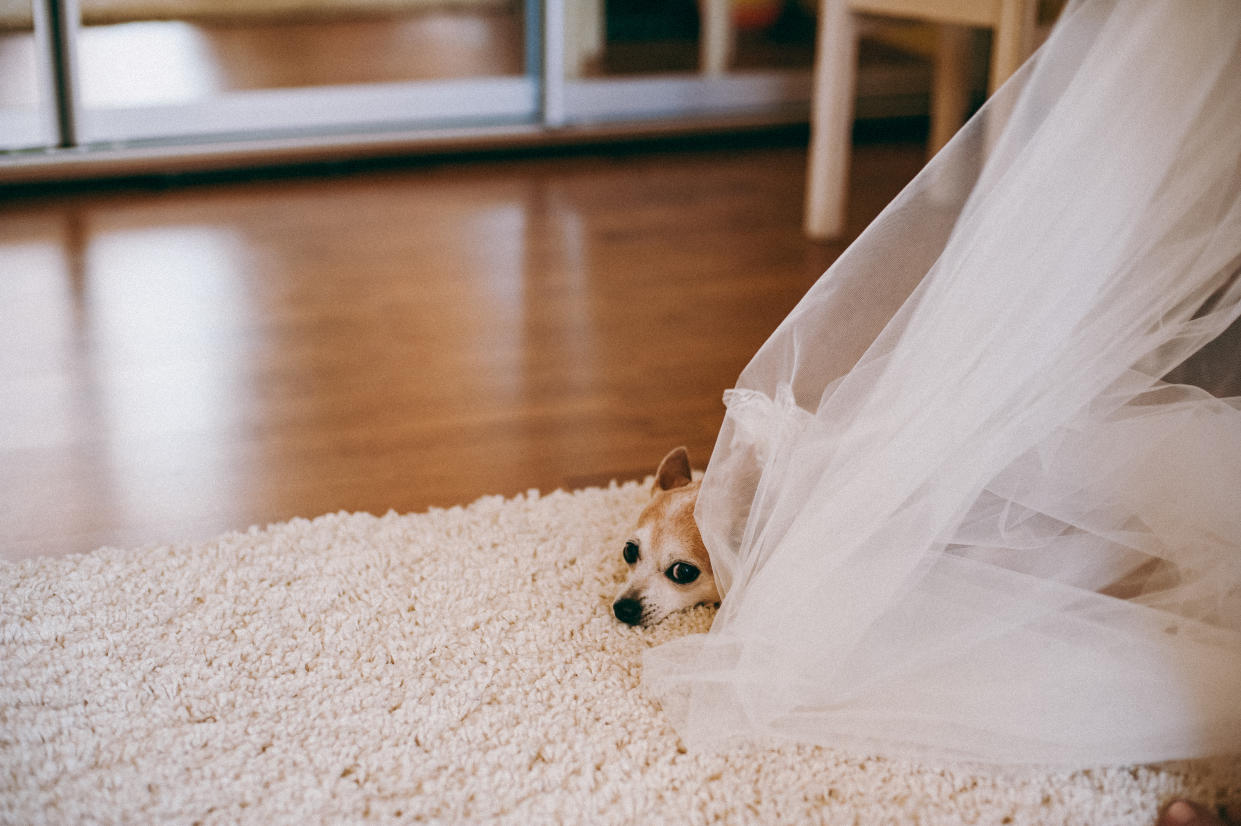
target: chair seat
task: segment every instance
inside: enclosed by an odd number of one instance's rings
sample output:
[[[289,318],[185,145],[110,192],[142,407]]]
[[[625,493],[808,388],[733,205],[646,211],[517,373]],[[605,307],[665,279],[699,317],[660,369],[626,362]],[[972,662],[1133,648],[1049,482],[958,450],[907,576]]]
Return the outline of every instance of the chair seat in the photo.
[[[968,100],[969,28],[986,28],[993,33],[988,87],[992,92],[1011,76],[1032,52],[1036,34],[1038,0],[821,0],[816,48],[804,230],[811,238],[826,239],[841,236],[846,224],[848,176],[857,69],[857,43],[859,19],[863,14],[931,22],[939,26],[939,40],[935,56],[931,108],[930,154],[938,150],[964,122]]]

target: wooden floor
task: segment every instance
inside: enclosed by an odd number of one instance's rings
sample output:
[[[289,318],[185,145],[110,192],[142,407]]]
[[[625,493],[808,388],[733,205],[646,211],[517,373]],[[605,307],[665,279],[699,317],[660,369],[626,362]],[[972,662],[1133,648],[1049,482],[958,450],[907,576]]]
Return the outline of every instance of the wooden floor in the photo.
[[[759,345],[843,247],[808,243],[800,229],[805,152],[797,146],[776,145],[436,163],[339,175],[9,199],[0,204],[0,555],[7,559],[209,537],[222,531],[338,510],[409,511],[468,502],[482,495],[568,488],[645,476],[669,448],[685,443],[697,465],[706,464],[722,414],[721,396]],[[856,234],[919,168],[924,149],[907,143],[860,146],[853,170],[851,232]]]

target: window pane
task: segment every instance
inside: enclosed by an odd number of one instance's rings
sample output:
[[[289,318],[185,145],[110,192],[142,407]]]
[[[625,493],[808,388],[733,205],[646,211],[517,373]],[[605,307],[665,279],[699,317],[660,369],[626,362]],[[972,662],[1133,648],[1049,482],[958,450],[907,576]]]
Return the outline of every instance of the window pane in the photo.
[[[45,73],[46,63],[44,57],[42,25],[37,32],[31,0],[0,0],[0,150],[28,148],[51,145],[55,142],[50,93],[50,83]]]
[[[638,74],[691,73],[719,74],[724,72],[769,69],[808,69],[812,66],[815,23],[813,0],[606,0],[568,0],[567,11],[569,21],[568,72],[570,77],[609,77]]]
[[[521,0],[81,0],[83,22],[78,39],[79,86],[88,139],[139,138],[164,134],[170,125],[179,134],[203,133],[278,129],[283,118],[293,128],[321,128],[338,120],[341,125],[452,118],[452,108],[442,94],[426,109],[415,94],[391,102],[373,94],[355,96],[353,104],[339,95],[365,86],[368,90],[526,78],[526,10]],[[460,87],[460,117],[468,119],[489,108],[488,87]],[[188,104],[190,124],[176,124],[177,115],[134,118],[136,107],[173,108]],[[507,117],[515,107],[501,87],[493,109]],[[309,90],[336,90],[326,97],[306,96]],[[295,93],[292,97],[270,94],[282,90]],[[255,110],[269,110],[270,116],[255,116]]]

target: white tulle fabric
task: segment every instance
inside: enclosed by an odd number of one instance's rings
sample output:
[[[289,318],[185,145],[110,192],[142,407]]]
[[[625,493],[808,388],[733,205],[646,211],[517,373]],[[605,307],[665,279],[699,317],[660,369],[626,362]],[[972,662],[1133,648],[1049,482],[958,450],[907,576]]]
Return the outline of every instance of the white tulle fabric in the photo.
[[[880,754],[1069,766],[1136,763],[1241,750],[1241,399],[1224,397],[1239,391],[1241,284],[1241,7],[1235,0],[1089,0],[1071,5],[1046,44],[824,275],[754,358],[726,398],[728,413],[703,483],[697,515],[724,597],[712,630],[649,651],[644,676],[691,748],[743,739],[790,739]]]

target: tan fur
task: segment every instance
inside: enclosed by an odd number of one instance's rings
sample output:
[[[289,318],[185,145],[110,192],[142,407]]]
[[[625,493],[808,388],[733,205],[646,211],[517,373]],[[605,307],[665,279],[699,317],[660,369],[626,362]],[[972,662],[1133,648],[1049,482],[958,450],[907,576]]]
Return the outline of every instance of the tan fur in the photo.
[[[651,530],[651,541],[655,547],[667,547],[677,544],[681,545],[689,555],[691,561],[705,574],[710,574],[711,566],[709,557],[694,518],[694,512],[701,481],[688,481],[670,490],[654,490],[651,501],[642,511],[638,520],[639,525],[649,525]]]
[[[629,576],[612,609],[617,617],[630,624],[647,625],[656,623],[671,613],[705,602],[717,602],[719,597],[712,574],[710,561],[693,516],[701,482],[693,481],[687,453],[684,448],[678,448],[667,455],[659,466],[650,502],[642,510],[628,540],[638,545],[639,558],[630,568]],[[678,562],[698,569],[698,577],[687,585],[674,582],[668,574]]]

